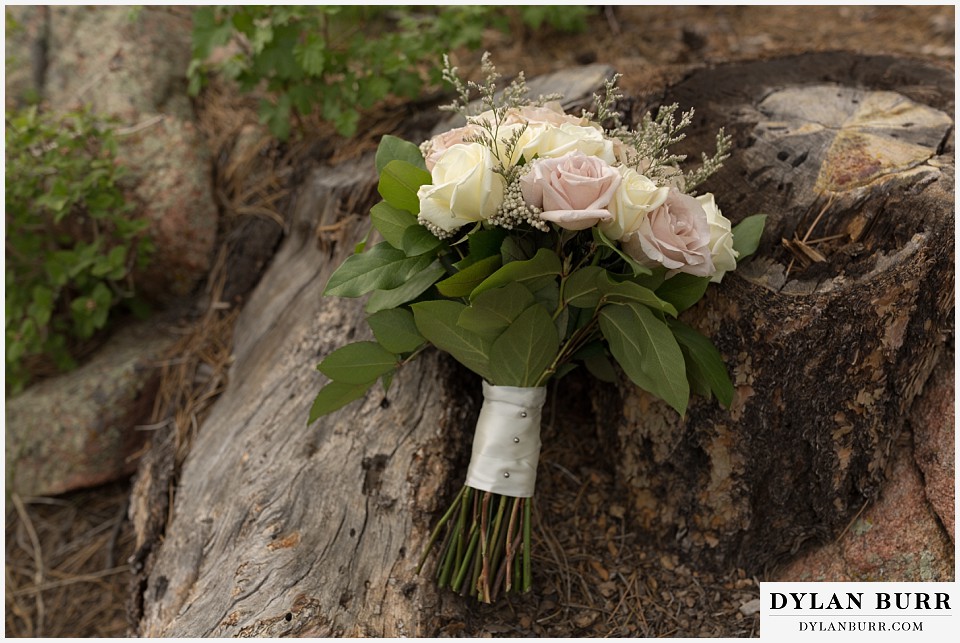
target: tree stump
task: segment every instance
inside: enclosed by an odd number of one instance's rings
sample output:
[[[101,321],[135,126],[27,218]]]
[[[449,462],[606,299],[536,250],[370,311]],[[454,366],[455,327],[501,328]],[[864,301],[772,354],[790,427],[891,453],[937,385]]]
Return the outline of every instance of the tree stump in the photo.
[[[595,406],[619,473],[645,526],[675,537],[689,554],[708,563],[740,561],[754,569],[807,538],[835,530],[873,494],[881,479],[886,450],[900,426],[900,414],[924,382],[952,308],[952,150],[940,144],[952,125],[938,110],[952,110],[951,74],[914,63],[836,55],[811,57],[701,71],[666,95],[700,110],[693,145],[703,149],[718,125],[731,125],[739,150],[709,186],[733,221],[762,210],[772,215],[760,254],[687,316],[715,339],[731,366],[739,391],[729,413],[708,402],[694,403],[684,423],[631,387],[598,393]],[[160,450],[145,459],[131,504],[138,535],[137,580],[132,612],[137,634],[148,636],[435,636],[446,618],[461,618],[467,609],[459,597],[438,594],[431,580],[413,573],[435,518],[462,481],[479,403],[479,380],[447,359],[431,353],[397,375],[388,394],[379,390],[308,428],[305,417],[322,380],[312,366],[364,329],[362,302],[320,297],[329,276],[367,231],[376,178],[370,156],[313,171],[295,199],[291,231],[238,321],[229,386],[205,421],[180,474],[169,520],[165,508],[170,453]],[[885,131],[908,137],[868,175],[840,165],[816,186],[829,138],[784,138],[777,122],[801,124],[801,117],[780,113],[796,99],[775,91],[807,86],[822,104],[825,84],[860,102],[874,90],[898,91],[912,101],[895,108],[911,117],[885,130],[867,118],[861,147],[872,150]],[[826,260],[793,265],[779,238],[804,237],[825,204],[827,211],[803,245],[818,249]],[[573,409],[573,399],[555,399],[557,414]],[[846,244],[813,239],[843,233],[851,237]]]
[[[753,213],[769,214],[761,246],[753,259],[728,277],[683,317],[713,339],[724,356],[737,390],[730,410],[701,399],[691,405],[685,420],[626,381],[617,392],[599,391],[594,402],[620,479],[630,494],[638,521],[683,552],[684,559],[703,567],[726,568],[736,565],[757,574],[808,545],[837,535],[879,490],[892,446],[953,327],[954,223],[953,71],[914,61],[831,52],[701,70],[667,91],[661,103],[696,108],[695,126],[684,145],[691,155],[709,148],[718,126],[725,126],[735,141],[731,159],[701,190],[715,193],[725,215],[735,223]]]

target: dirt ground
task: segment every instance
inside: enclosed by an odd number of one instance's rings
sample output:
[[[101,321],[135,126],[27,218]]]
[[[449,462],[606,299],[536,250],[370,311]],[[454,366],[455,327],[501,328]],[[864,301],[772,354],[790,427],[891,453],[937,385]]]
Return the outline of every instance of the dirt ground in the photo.
[[[725,575],[704,574],[658,553],[626,522],[611,469],[603,464],[587,416],[546,423],[541,478],[551,494],[541,500],[534,549],[538,562],[537,593],[488,607],[471,607],[467,621],[452,618],[439,635],[604,636],[658,637],[665,636],[757,637],[760,620],[751,601],[758,597],[758,581],[733,568]],[[524,70],[528,78],[571,65],[605,62],[624,74],[620,85],[629,93],[654,93],[693,67],[726,61],[759,59],[800,52],[841,50],[904,55],[954,65],[954,6],[915,7],[643,7],[596,7],[585,33],[561,37],[525,30],[512,36],[490,32],[486,47],[505,76]],[[128,631],[125,610],[133,537],[125,512],[130,483],[121,482],[56,498],[28,498],[6,504],[6,636],[122,637]],[[464,74],[478,65],[479,54],[459,51],[456,60]]]

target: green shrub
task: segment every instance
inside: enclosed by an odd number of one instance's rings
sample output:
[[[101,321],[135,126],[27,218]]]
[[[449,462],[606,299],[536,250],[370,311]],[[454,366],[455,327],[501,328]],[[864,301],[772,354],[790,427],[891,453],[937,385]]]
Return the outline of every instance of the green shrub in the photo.
[[[30,381],[30,362],[49,361],[64,370],[75,366],[73,348],[105,326],[112,310],[119,304],[133,301],[132,268],[145,263],[151,247],[144,234],[147,222],[130,216],[131,209],[117,183],[123,172],[115,160],[116,145],[112,131],[85,110],[58,116],[40,112],[35,106],[6,114],[6,267],[6,389],[14,394]]]
[[[275,99],[261,101],[260,114],[276,137],[284,140],[290,135],[292,118],[318,111],[324,120],[333,123],[339,133],[348,137],[356,132],[359,116],[358,107],[365,110],[390,95],[412,98],[419,94],[425,81],[435,83],[440,81],[440,54],[462,47],[478,48],[486,27],[509,31],[511,10],[493,6],[398,7],[366,6],[222,6],[197,8],[194,13],[193,56],[188,72],[191,94],[197,95],[209,70],[206,61],[214,49],[232,42],[236,51],[213,68],[236,80],[244,92],[263,86]],[[588,7],[529,6],[516,8],[520,19],[534,30],[544,25],[564,32],[584,29]]]

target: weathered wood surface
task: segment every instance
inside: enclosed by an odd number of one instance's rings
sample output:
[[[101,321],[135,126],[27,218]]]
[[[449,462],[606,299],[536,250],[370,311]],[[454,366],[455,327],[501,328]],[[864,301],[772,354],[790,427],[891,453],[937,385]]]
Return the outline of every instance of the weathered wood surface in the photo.
[[[702,189],[714,192],[726,216],[735,222],[754,213],[770,214],[762,244],[752,262],[728,277],[683,317],[714,339],[728,364],[738,392],[729,412],[703,400],[693,403],[684,422],[664,405],[624,383],[617,394],[599,392],[595,403],[620,478],[630,493],[639,522],[696,564],[725,568],[736,565],[756,574],[805,547],[837,535],[879,490],[892,446],[906,420],[907,412],[953,329],[954,222],[953,71],[911,61],[833,53],[701,70],[666,92],[662,102],[696,107],[695,130],[684,144],[692,154],[709,147],[719,124],[734,136],[733,158]]]
[[[138,633],[144,636],[306,635],[311,636],[362,635],[395,636],[422,634],[436,597],[428,585],[412,583],[416,554],[423,545],[428,512],[438,509],[438,488],[451,472],[444,431],[474,409],[468,401],[454,405],[447,394],[447,370],[432,356],[420,369],[407,369],[397,377],[388,397],[377,391],[364,400],[307,428],[306,415],[322,379],[311,366],[352,336],[363,323],[362,302],[320,297],[327,278],[365,233],[365,225],[345,225],[334,242],[324,233],[326,251],[318,247],[317,227],[334,225],[347,213],[366,213],[376,181],[372,158],[366,157],[335,168],[313,172],[299,196],[292,232],[238,322],[231,385],[205,422],[186,463],[176,493],[172,522],[154,559],[143,592],[143,612]]]
[[[463,480],[480,398],[480,379],[438,353],[427,354],[397,375],[387,396],[377,387],[364,399],[307,427],[308,410],[323,381],[313,366],[333,350],[367,332],[361,301],[321,297],[327,280],[369,230],[368,210],[377,199],[374,159],[370,156],[314,170],[297,194],[289,235],[238,319],[229,386],[201,427],[178,481],[173,478],[172,446],[159,437],[142,464],[131,502],[137,535],[136,582],[130,613],[140,636],[434,636],[445,621],[463,613],[464,603],[451,595],[439,596],[429,575],[418,577],[413,572],[434,523]],[[590,66],[532,84],[532,91],[547,93],[582,84],[595,92],[610,68]],[[174,498],[172,516],[167,517],[169,496]]]

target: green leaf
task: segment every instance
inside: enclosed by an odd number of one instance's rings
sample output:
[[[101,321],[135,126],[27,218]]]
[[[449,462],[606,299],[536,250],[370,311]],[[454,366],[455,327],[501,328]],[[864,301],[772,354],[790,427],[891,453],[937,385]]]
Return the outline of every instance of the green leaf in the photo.
[[[685,412],[689,398],[689,385],[685,372],[684,358],[676,339],[668,326],[644,306],[636,303],[604,305],[599,314],[599,325],[613,356],[634,383],[665,401],[682,416]]]
[[[317,368],[332,380],[349,384],[359,384],[375,380],[383,374],[395,369],[397,365],[397,357],[376,342],[368,341],[361,341],[344,346],[336,350],[324,359]]]
[[[126,271],[124,264],[126,256],[126,248],[123,246],[116,246],[105,256],[100,257],[91,269],[91,275],[98,277],[110,275],[109,278],[116,279],[122,278]]]
[[[287,94],[283,94],[278,99],[276,104],[266,100],[261,100],[259,108],[260,122],[267,124],[272,134],[282,141],[288,140],[291,129],[291,121],[290,117],[291,107],[291,97]]]
[[[38,284],[33,287],[32,294],[32,301],[28,309],[31,317],[33,317],[38,327],[43,328],[49,323],[54,306],[54,293],[48,287]],[[8,314],[8,320],[11,318]]]
[[[445,300],[418,302],[411,306],[417,327],[421,334],[436,347],[448,353],[463,365],[490,381],[490,356],[491,342],[477,334],[460,327],[457,322],[466,306],[457,302]]]
[[[379,311],[396,307],[414,300],[431,287],[446,271],[439,261],[435,260],[429,266],[412,276],[400,286],[389,290],[377,290],[372,293],[364,309],[369,315]]]
[[[418,331],[411,311],[401,308],[382,310],[368,317],[367,321],[380,345],[389,352],[396,354],[409,353],[420,347],[426,340]]]
[[[559,257],[551,250],[542,247],[532,259],[524,261],[514,261],[504,265],[478,285],[470,295],[472,300],[484,291],[511,283],[516,282],[526,285],[533,291],[544,286],[547,282],[544,277],[552,278],[557,275],[561,274],[562,267]]]
[[[496,227],[489,229],[480,229],[468,235],[468,240],[469,256],[476,260],[482,259],[500,253],[500,249],[508,232],[505,228]]]
[[[358,103],[363,109],[368,109],[389,94],[391,89],[391,81],[381,76],[371,74],[363,77],[359,86]]]
[[[207,58],[213,49],[229,42],[231,35],[231,26],[229,22],[217,22],[215,7],[198,7],[193,14],[193,29],[192,38],[194,45],[194,58],[201,59]]]
[[[433,234],[425,227],[417,223],[416,225],[408,227],[404,233],[401,241],[403,249],[408,256],[417,256],[431,252],[440,247],[444,242]]]
[[[678,313],[690,308],[702,298],[710,282],[710,277],[699,277],[683,273],[679,273],[666,280],[656,290],[657,297],[671,303]]]
[[[611,250],[621,258],[631,269],[634,276],[645,275],[649,275],[652,271],[640,264],[634,259],[621,250],[619,246],[605,236],[598,226],[593,226],[592,230],[594,241],[599,245]]]
[[[431,176],[427,171],[403,160],[392,160],[385,165],[380,175],[378,191],[385,201],[396,207],[407,211],[415,215],[419,213],[420,205],[418,194],[419,186],[431,183]]]
[[[403,250],[403,236],[409,227],[418,225],[416,216],[406,211],[393,206],[385,201],[378,203],[371,208],[370,214],[373,225],[388,243],[397,249]]]
[[[514,320],[493,344],[490,351],[490,367],[492,374],[491,382],[497,385],[526,387],[535,386],[544,372],[552,363],[559,349],[559,338],[550,313],[542,306],[536,304],[530,307]]]
[[[406,162],[426,171],[425,161],[419,148],[414,144],[398,137],[390,135],[384,135],[381,140],[376,153],[375,162],[377,173],[381,174],[384,168],[390,161],[401,160]]]
[[[326,46],[323,38],[316,34],[307,34],[305,42],[297,44],[293,49],[293,56],[299,64],[308,75],[318,77],[323,74],[326,58]]]
[[[412,257],[422,255],[439,247],[443,242],[418,222],[417,217],[405,210],[400,209],[384,201],[375,205],[371,210],[371,217],[374,227],[379,231],[386,241],[395,248],[403,250],[406,255]]]
[[[604,300],[612,303],[637,302],[656,310],[662,311],[675,317],[677,312],[673,305],[658,298],[654,292],[631,281],[618,282],[613,280],[608,272],[604,270],[597,277],[598,285],[602,292]]]
[[[703,388],[714,393],[719,401],[725,408],[729,408],[734,394],[734,388],[721,355],[711,340],[683,323],[675,320],[669,320],[670,328],[678,342],[685,358],[688,376],[696,388]]]
[[[313,403],[309,414],[308,425],[314,422],[321,417],[334,411],[364,396],[376,380],[359,384],[349,384],[335,381],[327,384],[318,394]]]
[[[758,248],[762,235],[767,217],[767,215],[760,214],[749,216],[744,219],[737,225],[732,228],[732,232],[734,237],[733,247],[739,254],[737,261],[739,263],[754,253]]]
[[[482,293],[462,312],[458,320],[459,325],[467,330],[481,335],[493,341],[523,312],[535,303],[534,297],[527,288],[518,283],[511,283],[506,286],[489,290]]]
[[[558,281],[553,276],[546,276],[530,281],[524,282],[532,292],[536,301],[546,308],[549,311],[555,311],[559,306],[559,300],[560,294]]]
[[[323,294],[345,297],[357,297],[374,290],[394,289],[402,284],[431,264],[431,258],[427,256],[413,257],[408,258],[404,252],[392,247],[388,242],[381,242],[366,252],[350,256],[331,276]]]
[[[501,257],[497,254],[472,264],[444,280],[437,283],[437,287],[441,294],[448,297],[466,297],[482,282],[500,267]]]
[[[563,287],[563,295],[566,305],[581,308],[595,308],[599,302],[601,294],[598,278],[601,272],[606,272],[606,270],[597,266],[587,266],[573,272],[565,281]]]
[[[617,374],[609,357],[605,355],[594,355],[583,358],[584,365],[590,373],[600,381],[610,383],[616,383],[618,379]]]
[[[308,114],[313,110],[313,106],[318,98],[318,87],[313,84],[302,84],[290,88],[288,94],[290,97],[293,107],[302,114]]]
[[[501,248],[501,254],[505,265],[512,262],[520,261],[524,261],[532,257],[537,249],[536,243],[531,238],[524,238],[508,235],[503,241]]]

